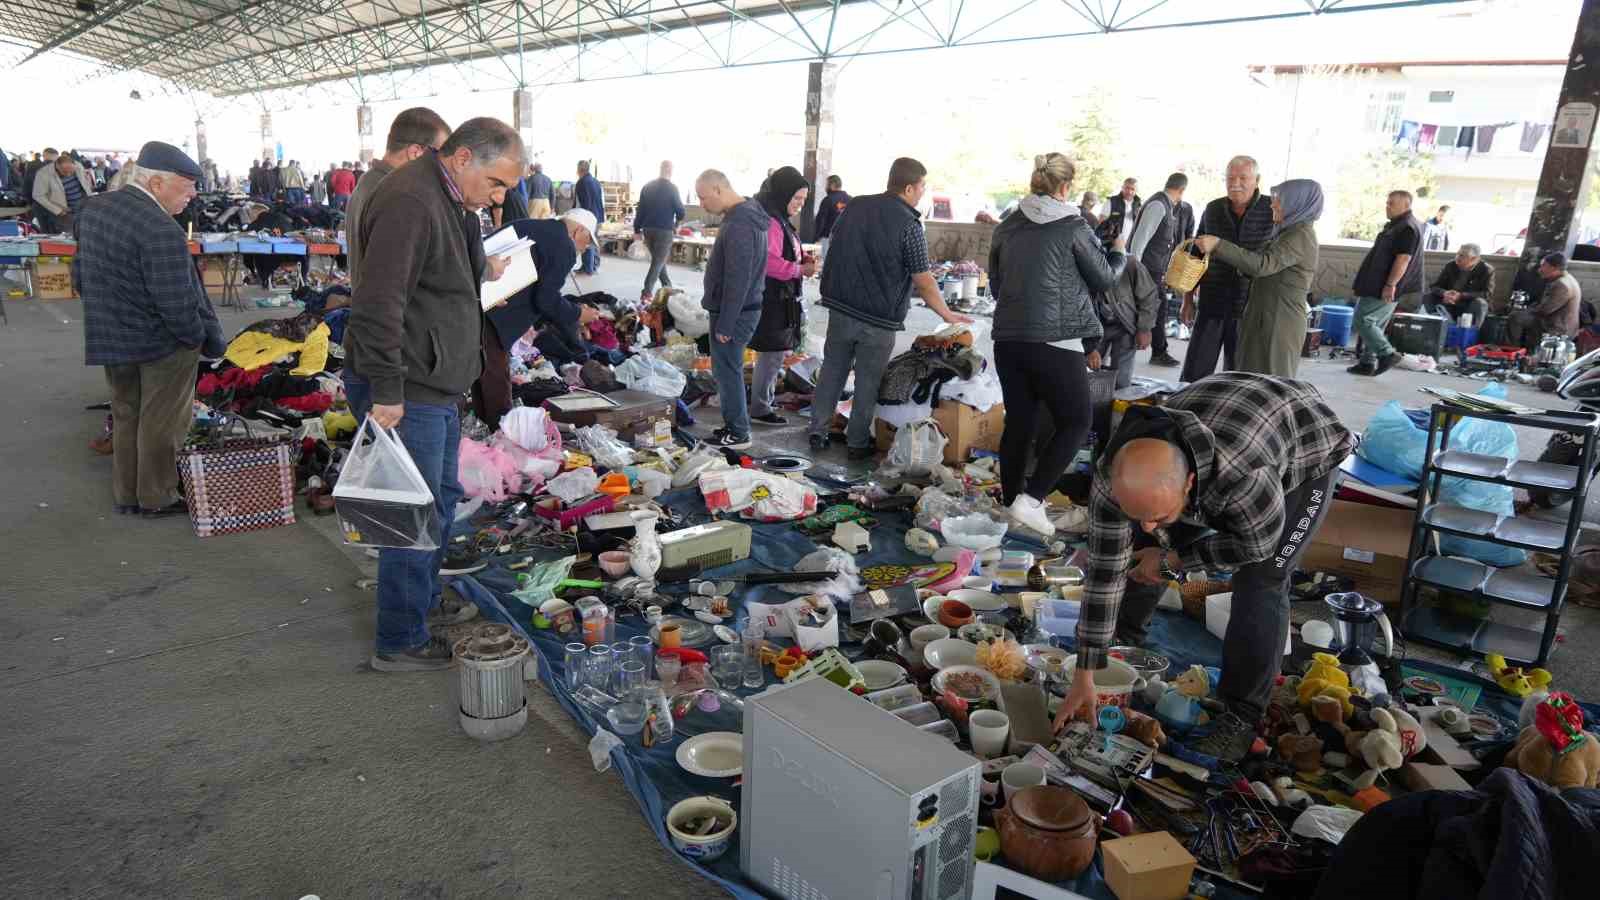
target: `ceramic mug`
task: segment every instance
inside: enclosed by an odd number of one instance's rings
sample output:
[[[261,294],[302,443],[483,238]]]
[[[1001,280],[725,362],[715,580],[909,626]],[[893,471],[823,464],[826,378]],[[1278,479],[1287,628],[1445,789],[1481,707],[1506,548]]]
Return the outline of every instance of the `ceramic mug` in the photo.
[[[1009,733],[1009,718],[1005,713],[990,709],[981,709],[971,713],[968,721],[971,744],[975,754],[983,759],[1001,755],[1005,752],[1006,744]]]
[[[1008,804],[1015,793],[1028,787],[1045,784],[1046,778],[1044,770],[1036,765],[1024,762],[1018,762],[1009,766],[1002,772],[1001,781],[1004,796]]]

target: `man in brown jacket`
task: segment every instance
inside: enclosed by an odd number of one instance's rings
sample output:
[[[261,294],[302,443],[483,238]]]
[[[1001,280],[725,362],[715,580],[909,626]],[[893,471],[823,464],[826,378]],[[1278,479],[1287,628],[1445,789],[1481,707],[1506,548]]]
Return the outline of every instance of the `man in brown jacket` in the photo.
[[[1575,278],[1567,272],[1567,257],[1559,252],[1554,252],[1542,257],[1538,271],[1546,286],[1541,300],[1533,307],[1515,310],[1507,323],[1510,341],[1531,351],[1536,349],[1541,339],[1548,334],[1557,334],[1570,338],[1577,334],[1580,323],[1581,288]]]
[[[491,117],[465,121],[437,151],[430,150],[387,176],[370,199],[358,225],[364,250],[346,333],[345,387],[352,409],[359,418],[370,414],[375,425],[395,429],[435,498],[436,526],[431,550],[383,549],[379,561],[377,639],[371,666],[379,671],[417,671],[447,668],[452,660],[449,646],[430,635],[426,617],[441,595],[439,572],[456,503],[463,494],[457,473],[460,433],[457,401],[480,375],[482,314],[479,303],[480,279],[497,279],[506,261],[485,261],[477,210],[501,200],[504,191],[516,183],[523,167],[523,145],[515,129]]]

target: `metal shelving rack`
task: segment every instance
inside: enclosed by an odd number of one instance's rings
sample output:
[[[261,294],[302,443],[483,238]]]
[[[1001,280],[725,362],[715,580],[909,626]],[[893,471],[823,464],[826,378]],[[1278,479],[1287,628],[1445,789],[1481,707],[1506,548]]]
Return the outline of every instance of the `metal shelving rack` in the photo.
[[[1529,415],[1481,412],[1444,404],[1432,405],[1424,467],[1401,601],[1403,634],[1410,640],[1477,655],[1498,652],[1514,663],[1540,667],[1548,659],[1565,599],[1574,545],[1579,531],[1600,437],[1600,414],[1557,410]],[[1518,426],[1570,433],[1582,440],[1582,458],[1578,467],[1481,455],[1448,449],[1450,425],[1458,418],[1484,419]],[[1485,512],[1437,501],[1445,475],[1507,486],[1559,491],[1572,497],[1566,523]],[[1441,556],[1435,534],[1458,535],[1503,546],[1559,555],[1559,567],[1555,578]],[[1417,594],[1420,587],[1431,587],[1475,599],[1545,613],[1544,628],[1536,630],[1470,617],[1418,603]]]

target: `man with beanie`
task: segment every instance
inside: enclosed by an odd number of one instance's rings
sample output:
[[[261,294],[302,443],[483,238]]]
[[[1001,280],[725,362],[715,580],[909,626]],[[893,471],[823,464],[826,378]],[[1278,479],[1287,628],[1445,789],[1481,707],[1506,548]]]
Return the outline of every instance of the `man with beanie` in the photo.
[[[852,368],[856,375],[854,399],[847,432],[848,455],[853,461],[874,456],[873,423],[880,383],[894,349],[896,331],[902,331],[913,291],[942,319],[953,324],[970,324],[972,318],[952,312],[945,303],[932,276],[924,230],[917,207],[926,191],[926,168],[914,158],[899,158],[891,166],[886,193],[852,198],[832,228],[828,260],[823,269],[820,304],[830,310],[822,366],[814,398],[809,435],[812,450],[828,447],[830,423]]]
[[[201,168],[174,145],[152,141],[144,145],[126,186],[83,202],[76,223],[77,252],[72,261],[73,282],[83,301],[87,365],[103,366],[112,395],[114,511],[155,518],[184,513],[175,455],[189,432],[198,360],[220,357],[226,350],[219,324],[190,254],[185,231],[174,219],[195,194]]]
[[[480,375],[482,317],[479,299],[480,281],[497,277],[504,264],[492,268],[484,256],[477,211],[498,201],[519,179],[523,164],[523,144],[516,130],[494,118],[474,118],[460,125],[438,151],[431,150],[385,177],[367,203],[358,228],[364,249],[345,336],[345,385],[351,408],[359,418],[369,414],[376,426],[394,429],[435,498],[436,527],[433,550],[387,549],[380,551],[376,648],[370,663],[378,671],[421,671],[447,668],[452,663],[449,645],[430,634],[426,618],[441,596],[439,573],[461,489],[458,477],[459,416],[457,401]]]
[[[723,218],[704,273],[702,306],[711,314],[710,342],[713,373],[716,381],[724,427],[715,430],[708,444],[742,450],[750,446],[750,426],[744,370],[744,353],[756,330],[761,313],[767,254],[767,213],[758,201],[744,198],[734,191],[725,173],[709,168],[696,179],[695,192],[706,212]]]

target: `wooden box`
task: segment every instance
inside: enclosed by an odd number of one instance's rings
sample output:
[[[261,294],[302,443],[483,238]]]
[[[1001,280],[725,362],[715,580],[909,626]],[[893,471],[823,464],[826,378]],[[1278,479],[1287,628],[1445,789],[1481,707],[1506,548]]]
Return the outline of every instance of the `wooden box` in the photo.
[[[1170,833],[1162,831],[1135,835],[1104,842],[1101,846],[1105,880],[1118,900],[1183,900],[1187,894],[1197,860]]]

